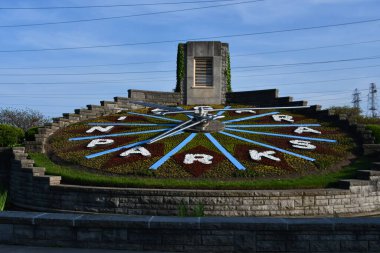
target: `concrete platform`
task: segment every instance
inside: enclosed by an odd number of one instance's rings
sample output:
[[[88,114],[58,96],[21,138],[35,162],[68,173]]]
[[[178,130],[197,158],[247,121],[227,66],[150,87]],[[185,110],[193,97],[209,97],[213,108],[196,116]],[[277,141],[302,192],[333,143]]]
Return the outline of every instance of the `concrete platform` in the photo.
[[[63,248],[41,247],[31,247],[27,246],[9,245],[0,245],[0,253],[141,253],[141,251],[133,251],[119,250],[97,249],[88,249],[68,248]],[[153,253],[157,253],[159,252],[146,251],[145,252]]]

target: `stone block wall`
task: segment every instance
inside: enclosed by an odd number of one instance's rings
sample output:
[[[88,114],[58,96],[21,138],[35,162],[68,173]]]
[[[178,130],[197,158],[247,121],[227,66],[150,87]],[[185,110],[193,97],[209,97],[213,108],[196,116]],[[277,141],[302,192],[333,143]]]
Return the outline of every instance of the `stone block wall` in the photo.
[[[248,91],[232,92],[226,93],[226,104],[244,104],[258,106],[302,106],[307,105],[307,101],[293,101],[293,97],[278,97],[278,93],[279,93],[278,89],[269,89],[265,90],[258,90]]]
[[[0,147],[0,185],[4,185],[7,186],[8,184],[9,176],[9,172],[11,165],[12,155],[12,151],[10,148],[6,148]]]
[[[61,183],[61,177],[45,175],[45,168],[33,167],[33,160],[28,159],[26,154],[22,148],[14,148],[14,159],[10,173],[11,178],[9,195],[11,203],[15,206],[34,210],[53,211],[97,212],[106,213],[120,213],[132,215],[177,215],[179,207],[183,202],[191,211],[203,204],[205,214],[215,216],[335,216],[358,215],[378,213],[380,209],[380,164],[373,164],[373,170],[365,171],[359,169],[357,179],[341,180],[339,188],[300,190],[209,190],[151,189],[125,188],[115,188],[67,185]]]
[[[128,89],[128,95],[129,99],[136,101],[140,101],[168,105],[179,105],[181,101],[181,94],[177,92],[162,92],[154,91],[138,90],[134,90],[130,89],[129,91]]]
[[[202,217],[191,217],[187,218],[147,216],[135,217],[116,215],[60,214],[36,212],[1,212],[0,217],[0,244],[14,244],[34,246],[43,246],[116,249],[139,251],[172,252],[215,252],[222,253],[233,252],[237,253],[292,252],[313,253],[320,252],[349,253],[380,252],[380,218],[341,218],[297,219],[244,218]]]

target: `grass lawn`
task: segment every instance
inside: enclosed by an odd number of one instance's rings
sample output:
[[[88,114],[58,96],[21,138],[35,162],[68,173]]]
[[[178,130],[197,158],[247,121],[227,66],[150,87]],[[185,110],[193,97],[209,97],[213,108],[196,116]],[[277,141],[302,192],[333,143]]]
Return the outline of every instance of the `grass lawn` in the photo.
[[[52,162],[45,154],[35,153],[31,153],[30,156],[35,162],[35,166],[40,167],[45,167],[48,175],[62,175],[63,183],[70,184],[97,186],[122,187],[135,187],[140,188],[144,187],[159,188],[172,188],[195,189],[285,189],[318,188],[323,188],[331,186],[336,182],[341,179],[353,178],[357,169],[369,169],[374,159],[367,157],[363,157],[355,161],[350,165],[345,167],[337,172],[331,172],[319,175],[312,175],[291,179],[245,179],[235,180],[187,179],[167,179],[140,177],[114,176],[109,176],[93,173],[58,165]]]
[[[378,144],[380,144],[380,125],[367,125],[367,128],[371,130],[372,130],[372,132],[375,137],[375,142]]]

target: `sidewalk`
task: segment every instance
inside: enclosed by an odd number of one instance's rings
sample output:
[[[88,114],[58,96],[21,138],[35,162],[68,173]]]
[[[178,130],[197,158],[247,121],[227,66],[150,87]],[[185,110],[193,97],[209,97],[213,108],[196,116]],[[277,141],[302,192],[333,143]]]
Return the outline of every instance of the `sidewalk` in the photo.
[[[66,248],[62,248],[40,247],[18,246],[12,245],[0,245],[0,253],[143,253],[140,251],[133,251],[121,250],[99,249],[88,249]],[[159,253],[157,252],[147,251],[146,253]]]

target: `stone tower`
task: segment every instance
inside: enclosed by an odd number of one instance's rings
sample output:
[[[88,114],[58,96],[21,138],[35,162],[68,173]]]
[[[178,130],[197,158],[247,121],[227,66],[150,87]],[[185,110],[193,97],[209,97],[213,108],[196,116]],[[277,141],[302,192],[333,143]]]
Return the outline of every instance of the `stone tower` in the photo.
[[[229,55],[229,47],[227,43],[222,43],[219,41],[198,41],[196,42],[188,42],[183,44],[179,44],[178,50],[177,67],[177,84],[176,91],[181,92],[181,103],[189,105],[202,104],[224,104],[226,100],[227,85],[228,81]]]

